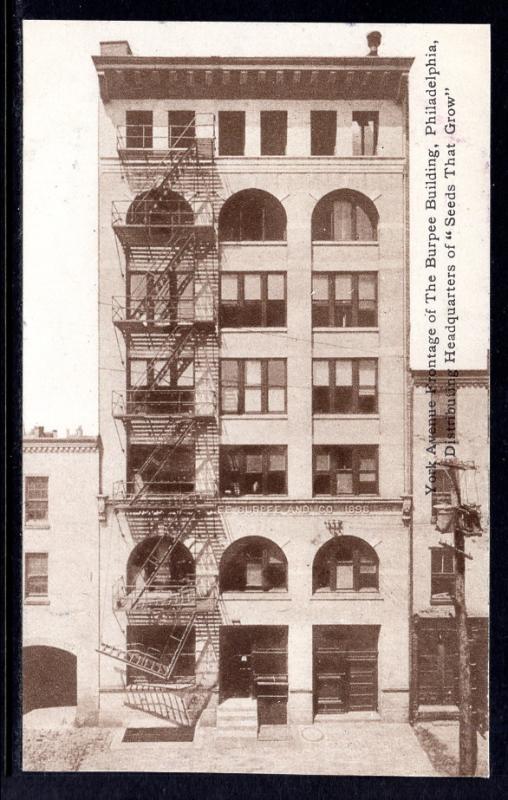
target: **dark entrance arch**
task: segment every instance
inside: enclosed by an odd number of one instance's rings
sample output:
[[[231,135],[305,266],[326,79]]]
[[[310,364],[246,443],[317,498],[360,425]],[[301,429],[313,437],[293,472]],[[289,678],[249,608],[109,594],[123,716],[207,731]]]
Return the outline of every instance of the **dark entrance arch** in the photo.
[[[76,656],[65,650],[53,647],[43,646],[31,646],[23,648],[23,714],[37,708],[44,708],[60,706],[77,706],[77,660]]]

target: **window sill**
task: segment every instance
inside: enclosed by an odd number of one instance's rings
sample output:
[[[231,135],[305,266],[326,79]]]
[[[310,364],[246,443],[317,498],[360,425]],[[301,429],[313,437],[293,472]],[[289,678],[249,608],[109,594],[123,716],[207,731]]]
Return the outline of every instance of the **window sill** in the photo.
[[[270,495],[258,494],[228,495],[220,495],[220,501],[236,502],[241,503],[247,500],[250,501],[255,501],[263,503],[270,502],[276,502],[281,499],[288,499],[287,493],[282,494],[274,494]]]
[[[279,590],[261,591],[246,590],[248,591],[232,591],[222,592],[220,596],[225,601],[247,601],[258,600],[281,601],[292,600],[287,591]]]
[[[335,326],[321,327],[313,326],[313,334],[320,333],[320,332],[327,333],[341,333],[358,332],[379,333],[379,327],[353,327]]]
[[[378,591],[356,591],[340,590],[336,591],[326,590],[321,592],[319,590],[311,596],[311,601],[330,601],[353,600],[383,601],[384,599]]]
[[[453,605],[454,603],[452,598],[442,599],[435,598],[431,598],[430,601],[430,605],[433,606],[438,606]]]
[[[365,246],[374,247],[378,247],[380,242],[376,241],[367,240],[363,241],[345,241],[323,240],[313,240],[312,243],[313,246],[324,246],[347,247]]]
[[[339,412],[335,413],[329,412],[324,413],[314,413],[313,416],[314,419],[340,419],[344,420],[349,419],[355,420],[360,419],[379,419],[379,413],[360,413],[362,412],[354,413],[341,413]]]
[[[242,327],[224,327],[220,328],[220,333],[239,333],[237,332],[246,333],[266,332],[279,333],[287,333],[287,327],[274,327],[262,326]]]
[[[221,419],[230,420],[238,419],[251,421],[254,420],[278,420],[287,419],[288,417],[287,413],[255,413],[251,414],[247,413],[243,414],[225,413],[220,415]]]
[[[273,246],[283,247],[287,246],[287,241],[275,240],[260,241],[258,240],[243,240],[239,241],[231,240],[226,241],[220,241],[219,243],[220,247],[229,246],[254,246],[258,247]]]
[[[24,522],[24,528],[27,529],[49,530],[51,527],[49,523],[50,522],[32,523],[28,523]]]
[[[24,603],[25,605],[29,605],[50,606],[50,600],[46,597],[37,598],[33,597],[28,597],[30,598],[25,598]]]
[[[349,494],[350,495],[342,494],[313,494],[313,500],[331,500],[342,501],[350,503],[359,503],[361,500],[380,499],[380,493],[366,493],[364,494],[355,494],[357,495]]]

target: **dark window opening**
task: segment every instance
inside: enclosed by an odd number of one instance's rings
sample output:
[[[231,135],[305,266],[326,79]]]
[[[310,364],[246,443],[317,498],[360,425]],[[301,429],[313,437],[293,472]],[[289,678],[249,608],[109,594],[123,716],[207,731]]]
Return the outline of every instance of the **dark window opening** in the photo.
[[[129,493],[136,493],[144,488],[150,494],[184,493],[194,491],[195,479],[195,465],[194,448],[190,446],[179,446],[172,450],[170,445],[166,448],[141,445],[131,445],[128,452],[128,483]]]
[[[195,142],[195,114],[193,110],[173,110],[168,112],[168,142],[170,148],[178,148],[187,149]]]
[[[353,121],[353,155],[377,155],[378,126],[379,114],[373,111],[366,111],[364,112],[353,112],[352,123]]]
[[[377,359],[329,359],[325,360],[313,360],[313,413],[375,413],[377,409]]]
[[[261,111],[260,115],[261,135],[261,155],[285,155],[286,151],[287,137],[287,111]]]
[[[175,590],[183,586],[192,586],[195,579],[195,565],[193,557],[187,548],[180,542],[172,543],[170,537],[149,537],[135,547],[128,559],[126,574],[127,581],[126,586],[127,591],[138,590],[145,586],[145,591],[152,592]]]
[[[435,481],[433,485],[433,490],[431,494],[431,522],[435,524],[437,517],[436,505],[450,505],[452,501],[452,491],[453,487],[451,479],[447,471],[444,469],[438,467],[435,471]]]
[[[218,119],[219,129],[219,155],[223,155],[240,156],[244,154],[245,142],[245,111],[219,111]]]
[[[378,213],[376,207],[369,198],[357,192],[346,190],[339,190],[329,194],[320,200],[313,211],[312,220],[312,241],[341,241],[345,242],[360,241],[373,241],[377,240]]]
[[[326,156],[335,154],[337,122],[337,116],[336,111],[311,111],[311,155],[317,155]]]
[[[173,415],[184,415],[193,413],[195,396],[194,385],[194,364],[191,356],[173,361],[166,359],[145,359],[129,358],[127,364],[127,399],[126,410],[128,414]]]
[[[377,273],[314,273],[312,285],[312,311],[313,327],[377,327]]]
[[[378,446],[314,446],[314,474],[313,487],[314,495],[347,495],[378,494]]]
[[[287,560],[282,550],[274,543],[262,537],[249,537],[237,541],[228,547],[222,558],[220,568],[220,592],[233,591],[258,591],[287,590]]]
[[[194,216],[191,205],[179,194],[171,191],[165,191],[163,199],[157,190],[150,190],[137,196],[131,204],[126,215],[126,224],[150,227],[169,228],[186,226],[192,226],[194,222]]]
[[[220,323],[221,327],[286,327],[286,288],[285,275],[281,273],[222,273],[221,278]]]
[[[248,494],[270,495],[287,493],[286,476],[286,447],[274,446],[252,446],[225,446],[221,448],[220,461],[220,479],[221,495],[229,497],[236,497]]]
[[[284,413],[286,409],[286,361],[282,359],[244,359],[240,360],[225,359],[221,360],[221,410],[222,414],[277,413]]]
[[[153,111],[132,111],[126,111],[126,145],[127,149],[151,149],[153,146]]]
[[[219,216],[219,240],[224,241],[286,241],[286,213],[279,200],[267,192],[256,189],[248,189],[236,193],[224,203]]]
[[[450,603],[453,599],[455,595],[455,586],[456,574],[454,553],[443,547],[431,548],[431,601]]]
[[[366,542],[355,537],[345,536],[340,536],[329,541],[318,550],[313,563],[313,592],[324,591],[377,591],[378,585],[379,559],[374,549]]]
[[[25,478],[25,523],[31,523],[36,522],[40,523],[48,521],[48,477],[42,476],[31,476]]]
[[[48,553],[25,553],[25,598],[47,597],[48,593]]]

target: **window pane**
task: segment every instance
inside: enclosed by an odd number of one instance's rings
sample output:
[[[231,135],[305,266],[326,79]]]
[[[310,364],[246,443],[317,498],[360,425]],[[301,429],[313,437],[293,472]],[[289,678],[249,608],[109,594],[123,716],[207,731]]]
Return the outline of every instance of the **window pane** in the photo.
[[[246,388],[244,394],[245,412],[261,412],[262,408],[261,401],[262,396],[261,389],[254,389]]]
[[[256,588],[261,588],[263,584],[262,564],[259,562],[247,562],[246,567],[246,586]]]
[[[284,360],[268,360],[268,384],[271,386],[284,386],[286,382],[286,366]]]
[[[238,361],[234,360],[222,360],[221,365],[221,380],[223,384],[234,384],[238,383],[238,376],[239,368]]]
[[[246,454],[246,473],[262,473],[262,454]]]
[[[143,360],[130,360],[130,386],[147,386],[147,362]]]
[[[336,300],[344,300],[351,301],[352,293],[352,277],[349,273],[335,276],[335,296]]]
[[[313,386],[329,386],[329,365],[328,361],[315,360],[313,363]]]
[[[153,365],[154,379],[154,383],[158,386],[171,386],[171,371],[167,360],[156,360]]]
[[[335,363],[335,382],[337,387],[348,386],[352,386],[353,379],[352,378],[352,360],[337,360]]]
[[[337,473],[337,494],[352,494],[353,490],[353,482],[351,473]]]
[[[356,216],[356,239],[360,241],[370,241],[375,239],[375,230],[374,226],[365,210],[361,206],[357,205],[355,208]]]
[[[375,300],[376,294],[376,276],[368,274],[360,274],[358,278],[358,295],[360,300]]]
[[[238,413],[239,409],[239,393],[238,389],[232,387],[222,388],[222,411],[225,413]]]
[[[361,472],[368,471],[375,471],[375,459],[371,457],[360,457],[359,468]]]
[[[268,412],[285,412],[285,389],[280,389],[270,388],[268,391]]]
[[[38,500],[42,500],[47,498],[48,490],[48,478],[43,476],[26,477],[26,495],[27,499]]]
[[[179,367],[179,375],[177,379],[177,385],[180,387],[194,387],[194,366],[192,362],[191,362],[184,367],[180,362]]]
[[[287,126],[287,111],[261,111],[260,117],[261,129],[261,155],[284,155],[286,150]]]
[[[285,471],[285,453],[269,453],[269,471]]]
[[[221,275],[221,296],[222,300],[229,301],[238,301],[238,276],[234,275]]]
[[[316,471],[321,472],[328,472],[330,469],[330,455],[326,453],[321,453],[316,455]]]
[[[374,387],[376,384],[376,360],[361,360],[359,363],[359,383],[360,387]]]
[[[328,276],[314,275],[312,279],[312,296],[314,301],[327,301],[329,296],[329,285]]]
[[[267,291],[269,300],[284,300],[285,295],[284,286],[285,282],[284,279],[284,275],[276,274],[269,274],[267,277]]]
[[[261,275],[256,275],[248,274],[244,276],[244,294],[245,300],[261,300]]]
[[[246,385],[257,386],[261,385],[261,361],[257,360],[247,360],[245,363],[245,381]]]
[[[354,589],[353,576],[353,564],[337,564],[336,569],[336,585],[337,589]]]
[[[332,110],[311,110],[311,155],[334,155],[335,151],[337,120],[336,117],[336,111]]]
[[[245,135],[245,112],[241,111],[219,111],[219,155],[243,155],[244,151]]]

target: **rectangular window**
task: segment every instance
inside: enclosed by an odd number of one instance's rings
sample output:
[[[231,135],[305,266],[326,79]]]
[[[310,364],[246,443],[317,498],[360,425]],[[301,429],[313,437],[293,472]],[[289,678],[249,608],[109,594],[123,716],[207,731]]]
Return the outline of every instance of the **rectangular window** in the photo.
[[[47,597],[48,593],[48,553],[25,553],[25,598]]]
[[[151,149],[153,146],[153,111],[143,111],[133,110],[131,111],[126,111],[126,149]]]
[[[221,363],[221,413],[245,414],[254,413],[284,413],[286,409],[286,361],[282,359],[245,359],[241,360],[223,359]]]
[[[48,477],[36,476],[25,477],[25,523],[48,523]]]
[[[436,505],[448,505],[452,503],[452,486],[451,479],[446,470],[438,467],[435,471],[435,481],[431,495],[431,522],[435,524],[437,517]]]
[[[286,151],[287,137],[287,111],[260,111],[261,141],[261,155],[285,155]]]
[[[311,112],[311,155],[332,156],[335,154],[337,122],[337,116],[336,111],[330,110],[317,110]]]
[[[219,155],[239,156],[244,155],[245,141],[245,111],[219,111]]]
[[[438,391],[434,396],[436,401],[435,434],[437,441],[447,440],[454,441],[456,431],[455,406],[455,399],[451,395],[449,404],[449,399],[445,391]]]
[[[375,413],[377,409],[377,359],[330,359],[313,361],[313,413]]]
[[[378,446],[361,446],[314,446],[314,495],[347,495],[378,494]]]
[[[281,273],[222,273],[221,278],[220,327],[286,327],[286,288],[285,275]]]
[[[168,112],[168,143],[170,148],[177,148],[186,149],[194,143],[195,139],[195,112],[192,110],[173,110]]]
[[[352,120],[353,136],[353,156],[364,155],[376,155],[377,150],[378,128],[378,120],[379,116],[378,112],[371,111],[353,112]]]
[[[313,327],[377,327],[377,273],[344,273],[314,273],[313,278],[312,301],[312,309]]]
[[[286,446],[222,446],[220,454],[220,485],[221,495],[228,497],[235,497],[254,494],[268,495],[275,494],[287,494],[286,469]]]
[[[455,560],[454,553],[443,547],[431,548],[431,600],[434,602],[449,602],[453,599],[455,592]]]

